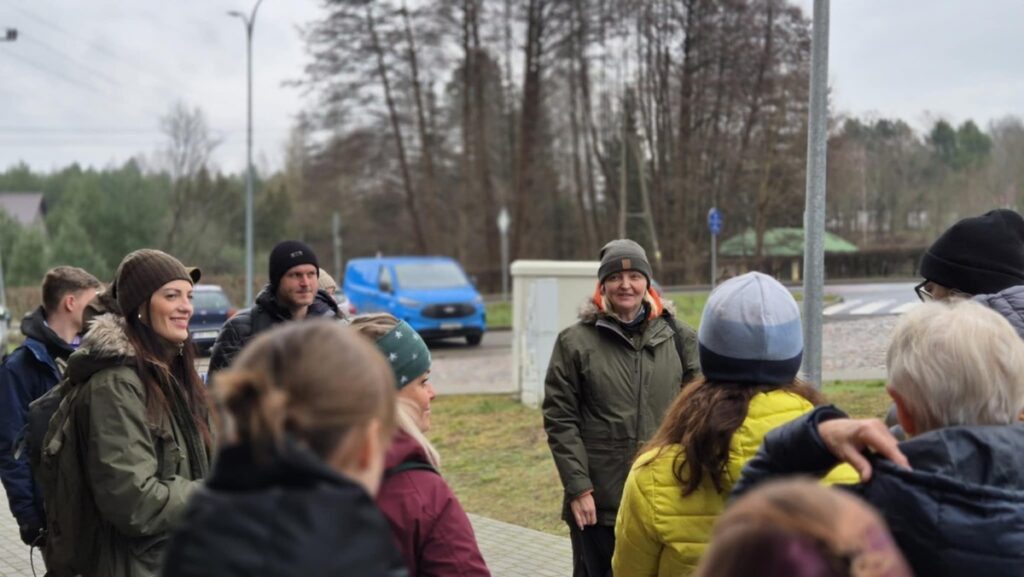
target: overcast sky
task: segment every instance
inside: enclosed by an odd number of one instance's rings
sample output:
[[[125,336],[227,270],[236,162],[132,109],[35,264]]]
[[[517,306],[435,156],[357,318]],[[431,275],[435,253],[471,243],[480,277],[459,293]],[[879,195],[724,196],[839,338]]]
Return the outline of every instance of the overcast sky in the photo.
[[[245,164],[245,37],[242,22],[225,14],[229,10],[250,11],[253,0],[0,0],[0,28],[17,27],[20,39],[13,43],[0,43],[0,169],[22,160],[38,171],[59,168],[74,162],[95,166],[119,163],[140,152],[151,156],[162,143],[158,120],[177,99],[201,108],[223,142],[214,159],[224,170],[239,171]],[[972,117],[984,127],[989,120],[1008,114],[1024,115],[1024,50],[1024,3],[1017,0],[841,0],[832,2],[830,77],[837,112],[901,117],[920,129],[938,115],[956,122]],[[254,39],[255,157],[256,164],[278,169],[287,132],[303,103],[299,90],[281,84],[300,77],[305,58],[297,27],[319,17],[317,0],[265,0],[259,11]],[[813,0],[796,0],[809,14]]]

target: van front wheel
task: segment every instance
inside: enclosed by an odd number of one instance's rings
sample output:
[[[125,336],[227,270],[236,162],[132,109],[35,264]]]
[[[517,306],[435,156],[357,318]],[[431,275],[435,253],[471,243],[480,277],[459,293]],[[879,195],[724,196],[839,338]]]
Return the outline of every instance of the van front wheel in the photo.
[[[483,336],[482,332],[474,334],[466,335],[466,340],[469,346],[477,346],[481,343]]]

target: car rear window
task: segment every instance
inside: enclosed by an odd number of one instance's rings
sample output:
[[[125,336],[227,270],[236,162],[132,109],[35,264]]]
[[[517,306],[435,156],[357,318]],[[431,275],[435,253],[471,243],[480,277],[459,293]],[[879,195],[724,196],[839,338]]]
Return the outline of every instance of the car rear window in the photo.
[[[225,294],[219,291],[195,291],[193,301],[193,307],[196,309],[229,309],[231,305]]]

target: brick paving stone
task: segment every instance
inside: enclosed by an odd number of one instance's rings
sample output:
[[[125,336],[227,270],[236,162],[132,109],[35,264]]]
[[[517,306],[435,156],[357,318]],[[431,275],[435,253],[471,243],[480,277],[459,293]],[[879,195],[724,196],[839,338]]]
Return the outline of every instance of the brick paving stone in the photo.
[[[566,577],[572,575],[571,546],[568,538],[556,536],[476,515],[470,514],[469,517],[473,526],[480,549],[494,577]]]

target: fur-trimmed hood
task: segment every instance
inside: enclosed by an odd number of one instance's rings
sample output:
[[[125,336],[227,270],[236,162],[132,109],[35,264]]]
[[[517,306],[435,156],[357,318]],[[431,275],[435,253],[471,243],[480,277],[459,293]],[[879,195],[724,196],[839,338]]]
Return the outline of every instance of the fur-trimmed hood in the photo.
[[[608,312],[601,309],[598,304],[599,292],[595,292],[595,295],[582,302],[578,310],[578,316],[579,320],[586,324],[594,324],[598,319],[603,317],[614,319],[616,318]],[[675,317],[676,313],[675,303],[669,299],[662,300],[656,293],[650,293],[660,306],[660,312],[655,316],[662,316],[666,314]]]
[[[135,350],[126,333],[124,316],[106,312],[93,318],[79,348],[69,359],[67,374],[73,382],[82,383],[88,380],[93,374],[107,367],[125,365],[127,360],[135,357]]]

